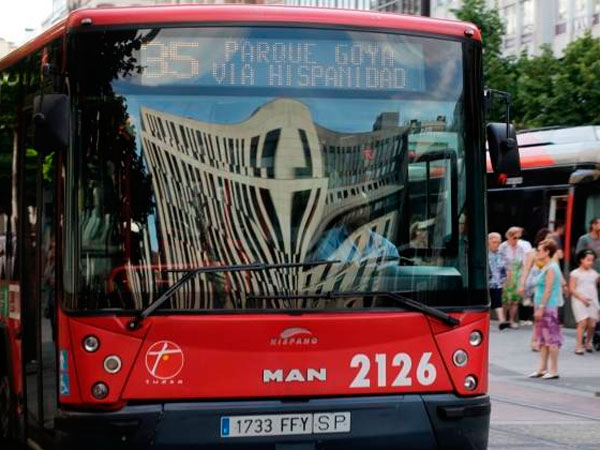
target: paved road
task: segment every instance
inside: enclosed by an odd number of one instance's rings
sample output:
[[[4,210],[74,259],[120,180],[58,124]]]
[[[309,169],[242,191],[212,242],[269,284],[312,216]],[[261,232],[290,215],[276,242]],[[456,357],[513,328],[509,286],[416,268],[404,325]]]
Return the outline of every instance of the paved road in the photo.
[[[489,448],[494,450],[505,449],[561,449],[596,450],[600,448],[600,374],[600,352],[579,356],[574,354],[574,330],[565,330],[565,344],[560,352],[559,361],[560,380],[529,379],[525,376],[537,368],[540,355],[529,350],[530,327],[499,332],[493,323],[490,339],[490,394],[492,398],[492,416]]]

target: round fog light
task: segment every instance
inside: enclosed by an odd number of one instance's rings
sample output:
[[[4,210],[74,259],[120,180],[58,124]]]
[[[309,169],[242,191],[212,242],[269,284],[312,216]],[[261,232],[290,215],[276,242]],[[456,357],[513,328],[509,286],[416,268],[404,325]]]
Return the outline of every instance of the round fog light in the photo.
[[[466,365],[468,361],[468,356],[467,354],[464,350],[460,349],[456,351],[455,351],[453,355],[453,363],[458,367],[462,367]]]
[[[97,399],[103,399],[107,397],[109,391],[108,387],[105,383],[101,382],[96,382],[92,387],[92,395]]]
[[[97,337],[93,335],[87,335],[83,340],[82,344],[85,351],[92,353],[98,350],[100,343]]]
[[[469,340],[470,345],[474,346],[478,346],[482,343],[483,339],[483,334],[479,331],[477,330],[470,333]]]
[[[470,391],[474,390],[477,386],[477,379],[472,375],[468,375],[464,380],[464,386],[466,390]]]
[[[121,368],[122,365],[119,357],[115,355],[109,355],[104,361],[104,369],[109,373],[114,374],[118,372]]]

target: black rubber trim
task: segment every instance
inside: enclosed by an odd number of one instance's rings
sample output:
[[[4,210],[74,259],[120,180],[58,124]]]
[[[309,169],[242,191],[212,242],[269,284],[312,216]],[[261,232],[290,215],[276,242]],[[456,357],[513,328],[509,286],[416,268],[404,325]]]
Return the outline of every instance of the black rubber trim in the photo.
[[[441,406],[437,407],[438,415],[444,419],[450,420],[455,419],[461,419],[467,417],[471,417],[486,416],[491,413],[491,403],[476,405],[460,406]]]
[[[321,30],[358,31],[366,32],[399,34],[409,36],[430,38],[447,41],[451,41],[469,44],[481,48],[482,42],[467,36],[461,37],[449,34],[414,31],[405,29],[401,27],[375,27],[367,25],[355,24],[351,25],[345,24],[315,24],[307,22],[264,22],[258,21],[254,22],[218,21],[199,21],[183,22],[148,22],[113,25],[106,25],[98,26],[92,25],[67,28],[64,34],[69,37],[84,33],[114,31],[149,29],[198,28],[254,28],[258,27],[265,28],[301,28]]]

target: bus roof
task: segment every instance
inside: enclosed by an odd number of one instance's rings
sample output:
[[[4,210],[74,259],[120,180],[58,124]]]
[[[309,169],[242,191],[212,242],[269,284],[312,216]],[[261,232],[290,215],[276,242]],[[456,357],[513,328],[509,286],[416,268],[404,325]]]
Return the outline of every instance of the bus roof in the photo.
[[[600,167],[600,126],[582,126],[578,127],[563,127],[529,130],[522,131],[517,136],[522,169],[533,169],[557,166],[594,164]],[[487,167],[488,173],[492,171],[489,155]]]
[[[555,127],[520,131],[517,137],[519,145],[533,146],[544,145],[572,144],[584,142],[589,142],[600,141],[600,126],[581,126],[577,127]]]
[[[275,23],[364,27],[374,29],[389,29],[446,35],[450,37],[464,37],[469,34],[473,40],[481,41],[481,34],[476,26],[465,22],[377,12],[321,8],[296,7],[273,5],[233,5],[181,5],[84,9],[73,11],[64,19],[32,40],[0,59],[0,71],[45,45],[68,31],[79,28],[100,26],[104,27],[119,26],[146,27],[150,25],[205,23],[217,24],[230,23],[258,24]]]

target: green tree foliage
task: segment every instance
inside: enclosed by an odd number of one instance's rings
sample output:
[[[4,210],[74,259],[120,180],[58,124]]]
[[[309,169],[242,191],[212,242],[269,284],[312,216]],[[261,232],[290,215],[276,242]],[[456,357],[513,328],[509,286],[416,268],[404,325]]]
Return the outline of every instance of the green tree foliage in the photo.
[[[484,0],[465,0],[460,8],[453,11],[458,19],[471,22],[478,26],[482,32],[482,37],[484,52],[484,84],[489,87],[509,92],[513,95],[512,118],[520,129],[526,128],[561,125],[570,126],[594,124],[600,124],[600,38],[594,38],[589,31],[582,37],[568,45],[562,58],[557,59],[549,46],[543,47],[538,56],[529,56],[525,53],[518,58],[510,57],[503,57],[501,51],[504,26],[497,10],[488,8]]]
[[[554,96],[554,82],[560,67],[559,61],[554,56],[551,46],[543,46],[539,56],[529,57],[525,52],[513,64],[515,83],[509,90],[513,95],[513,115],[518,128],[527,128],[540,127],[553,124]]]
[[[589,29],[585,35],[569,44],[565,51],[564,56],[558,65],[557,75],[553,77],[553,92],[552,107],[547,121],[563,125],[569,125],[600,124],[600,38],[593,38]]]
[[[485,0],[465,0],[460,8],[452,11],[459,20],[470,22],[476,25],[482,31],[482,40],[484,56],[483,67],[485,84],[496,89],[509,91],[514,82],[511,60],[502,57],[502,40],[505,30],[504,25],[497,10],[487,8]]]

